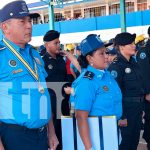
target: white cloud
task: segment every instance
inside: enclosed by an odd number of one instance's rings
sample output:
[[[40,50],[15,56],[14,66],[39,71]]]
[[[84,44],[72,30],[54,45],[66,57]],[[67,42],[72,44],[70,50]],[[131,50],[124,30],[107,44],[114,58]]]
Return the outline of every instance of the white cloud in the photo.
[[[12,0],[0,0],[0,9],[5,5],[10,2],[12,2]],[[39,2],[41,0],[25,0],[27,4],[28,3]]]

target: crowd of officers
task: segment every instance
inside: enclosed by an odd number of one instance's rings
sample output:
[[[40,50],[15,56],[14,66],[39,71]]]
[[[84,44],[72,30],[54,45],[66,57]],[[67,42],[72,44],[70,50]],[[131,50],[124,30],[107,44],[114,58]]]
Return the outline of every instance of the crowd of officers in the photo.
[[[147,143],[148,150],[150,150],[150,129],[149,131],[150,123],[150,69],[150,42],[149,37],[146,42],[144,35],[136,36],[136,34],[131,34],[127,32],[118,34],[115,38],[110,40],[109,43],[105,44],[108,63],[107,69],[113,77],[117,82],[121,90],[122,94],[122,116],[118,120],[118,124],[121,131],[122,140],[119,146],[119,150],[136,150],[139,142],[141,128],[144,120],[144,132],[143,137]],[[50,82],[69,82],[73,83],[80,81],[79,79],[83,71],[81,71],[84,67],[81,62],[80,59],[85,51],[88,50],[77,46],[76,50],[79,50],[80,54],[75,56],[80,64],[76,65],[72,64],[72,58],[69,58],[71,63],[69,69],[74,70],[72,74],[74,78],[75,82],[73,82],[72,78],[68,78],[66,64],[66,58],[64,60],[64,55],[67,57],[71,49],[71,51],[75,50],[75,46],[71,46],[71,48],[66,51],[60,51],[59,32],[52,30],[46,33],[44,37],[45,47],[44,54],[42,51],[42,57],[45,63],[45,68],[48,74],[47,81]],[[62,102],[62,114],[69,115],[69,108],[70,110],[69,102],[67,97],[67,100]],[[69,88],[70,92],[63,90],[65,96],[73,92],[73,88]],[[92,78],[94,78],[85,72],[84,79],[87,76]],[[59,140],[61,140],[61,130],[58,134]],[[148,34],[150,37],[150,28],[148,28]],[[72,84],[67,84],[63,88],[70,86]],[[61,149],[61,141],[58,149]],[[58,130],[58,123],[56,126],[56,130]],[[52,109],[56,114],[55,108]],[[53,98],[52,99],[52,103],[54,103]],[[57,105],[52,104],[53,107]],[[84,87],[82,91],[84,93]],[[83,44],[81,42],[80,46]],[[54,94],[50,94],[51,96]]]
[[[141,35],[136,37],[136,34],[125,32],[118,34],[107,43],[103,42],[97,34],[89,34],[77,47],[74,55],[75,46],[68,44],[65,52],[61,46],[59,38],[60,33],[54,30],[50,30],[44,35],[43,40],[44,44],[41,49],[37,52],[35,48],[28,43],[31,39],[32,28],[31,19],[32,15],[30,14],[25,1],[12,1],[3,7],[0,11],[0,27],[3,33],[3,38],[0,42],[0,55],[2,60],[0,67],[0,78],[1,88],[0,93],[1,97],[0,102],[0,150],[47,150],[49,145],[50,150],[62,150],[61,120],[57,115],[57,102],[61,101],[57,96],[53,88],[47,88],[49,83],[66,82],[62,87],[62,95],[64,98],[62,102],[61,109],[63,115],[75,115],[80,135],[86,150],[95,150],[90,139],[90,132],[89,125],[87,120],[89,116],[110,116],[115,115],[117,119],[118,128],[122,137],[119,146],[119,150],[137,150],[139,142],[143,119],[143,127],[144,130],[143,137],[146,141],[148,150],[150,150],[150,72],[150,26],[148,29],[148,39],[145,43],[145,38]],[[42,113],[40,112],[39,104],[42,96],[46,96],[47,105],[42,104]],[[29,84],[28,88],[23,89],[21,84],[25,82]],[[31,93],[28,91],[33,82],[36,89],[31,89]],[[47,117],[41,119],[40,116],[46,111]],[[28,98],[22,99],[23,95],[28,95]],[[6,83],[12,83],[12,88]],[[31,111],[28,115],[23,113]],[[32,108],[28,110],[28,105]],[[31,104],[28,103],[31,98]]]

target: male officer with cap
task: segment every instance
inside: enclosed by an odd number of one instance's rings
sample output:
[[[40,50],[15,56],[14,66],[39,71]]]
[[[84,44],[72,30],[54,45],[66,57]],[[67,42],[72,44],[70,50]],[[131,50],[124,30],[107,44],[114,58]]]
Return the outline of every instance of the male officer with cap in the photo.
[[[144,115],[145,120],[144,127],[144,131],[143,138],[146,140],[147,144],[148,150],[150,150],[150,39],[149,38],[145,46],[140,49],[137,54],[137,61],[139,65],[142,72],[143,77],[144,81],[145,90],[146,94],[145,99],[145,117]],[[148,33],[149,37],[150,37],[150,26],[148,29]]]
[[[28,43],[31,39],[32,27],[30,15],[25,1],[13,1],[4,6],[0,11],[0,26],[3,33],[3,38],[0,42],[0,54],[1,60],[0,71],[0,96],[1,94],[0,103],[0,137],[5,150],[47,150],[49,145],[51,149],[55,150],[58,144],[54,129],[51,115],[51,111],[50,98],[46,85],[45,78],[47,74],[44,68],[44,64],[40,56],[36,50],[30,45]]]
[[[143,108],[144,90],[142,79],[142,75],[138,66],[133,56],[136,52],[136,47],[134,43],[134,41],[136,36],[135,34],[131,34],[127,32],[122,32],[124,33],[117,34],[115,38],[115,47],[118,51],[117,60],[111,63],[108,69],[111,73],[111,75],[115,78],[119,85],[122,93],[123,99],[122,97],[123,104],[122,102],[123,110],[123,114],[118,124],[119,124],[121,130],[122,140],[120,145],[119,146],[119,150],[137,150],[137,148],[139,141],[141,127],[142,119]]]

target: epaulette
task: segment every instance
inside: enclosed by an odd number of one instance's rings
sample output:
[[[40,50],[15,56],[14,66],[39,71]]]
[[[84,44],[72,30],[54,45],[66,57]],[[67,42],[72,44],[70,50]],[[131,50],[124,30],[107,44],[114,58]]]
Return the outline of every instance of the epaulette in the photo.
[[[5,46],[1,45],[0,46],[0,51],[6,48]]]
[[[85,78],[89,78],[87,79],[92,80],[94,76],[94,73],[89,71],[85,72],[85,73],[83,77]]]

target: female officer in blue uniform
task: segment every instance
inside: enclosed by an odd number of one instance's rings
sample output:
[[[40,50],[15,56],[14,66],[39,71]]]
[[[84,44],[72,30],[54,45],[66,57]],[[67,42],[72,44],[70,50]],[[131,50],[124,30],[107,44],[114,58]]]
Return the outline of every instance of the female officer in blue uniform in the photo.
[[[105,53],[106,49],[103,42],[101,40],[97,35],[91,34],[86,37],[86,38],[80,43],[82,56],[81,56],[84,66],[86,63],[86,71],[82,73],[79,77],[79,81],[74,86],[75,90],[74,93],[75,111],[80,135],[83,142],[86,150],[90,150],[94,149],[92,146],[90,138],[89,126],[87,120],[88,116],[103,116],[116,115],[118,120],[121,117],[122,113],[122,105],[121,98],[122,100],[121,92],[116,82],[111,76],[109,72],[104,69],[107,67],[107,56]]]
[[[139,141],[142,118],[143,102],[144,93],[141,73],[139,68],[135,61],[135,59],[131,56],[135,55],[136,51],[136,47],[134,43],[136,35],[125,32],[118,34],[115,38],[115,44],[119,54],[118,53],[117,60],[116,60],[110,65],[108,69],[111,73],[118,83],[122,92],[123,100],[123,114],[121,119],[123,119],[119,121],[119,123],[121,131],[122,139],[121,143],[119,147],[119,150],[137,150],[137,148]]]

